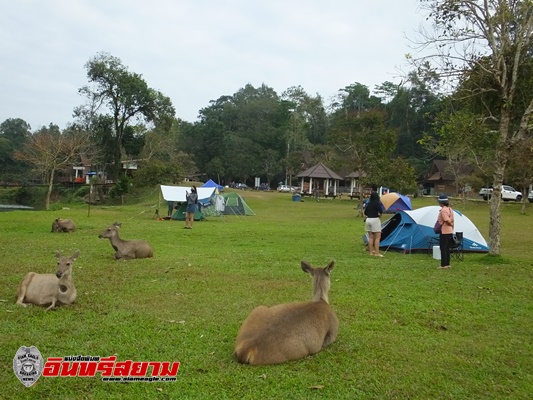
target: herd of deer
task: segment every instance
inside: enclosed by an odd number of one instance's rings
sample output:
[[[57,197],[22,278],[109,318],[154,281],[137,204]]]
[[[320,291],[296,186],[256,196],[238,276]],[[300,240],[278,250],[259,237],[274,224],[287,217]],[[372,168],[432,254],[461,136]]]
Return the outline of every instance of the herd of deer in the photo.
[[[236,359],[241,363],[255,365],[277,364],[302,358],[316,353],[336,340],[338,329],[338,317],[329,305],[330,273],[334,266],[333,260],[325,268],[315,268],[305,261],[301,261],[301,269],[312,276],[313,301],[280,304],[268,307],[262,305],[253,309],[240,328],[237,335],[234,352]],[[68,305],[74,303],[77,295],[72,276],[72,265],[79,256],[78,250],[72,256],[66,257],[57,252],[57,269],[55,274],[38,274],[34,272],[28,272],[19,285],[16,304],[25,307],[29,304],[48,306],[47,310],[51,310],[60,305]],[[109,239],[114,250],[116,259],[129,259],[153,257],[152,247],[145,240],[124,240],[119,237],[120,223],[115,222],[99,234],[99,238]],[[57,218],[52,225],[52,232],[71,232],[75,230],[75,224],[70,220]]]

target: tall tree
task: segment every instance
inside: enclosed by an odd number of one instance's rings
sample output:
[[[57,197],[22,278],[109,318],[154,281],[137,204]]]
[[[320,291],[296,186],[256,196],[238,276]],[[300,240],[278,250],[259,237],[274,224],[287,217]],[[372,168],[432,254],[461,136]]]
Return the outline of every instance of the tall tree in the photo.
[[[335,100],[330,105],[332,109],[343,109],[346,114],[354,112],[358,114],[364,111],[372,109],[381,106],[381,102],[380,98],[370,94],[370,91],[366,85],[356,82],[339,90]]]
[[[486,106],[482,117],[491,119],[497,127],[498,137],[495,151],[493,180],[494,194],[491,200],[490,209],[489,240],[490,254],[497,255],[501,254],[500,223],[501,191],[510,154],[515,144],[530,135],[530,122],[533,111],[533,91],[519,99],[519,82],[529,61],[533,38],[533,2],[529,0],[420,0],[429,12],[429,18],[433,23],[433,32],[423,32],[421,44],[427,47],[432,46],[436,52],[413,60],[417,66],[438,72],[442,76],[461,78],[471,72],[475,74],[478,87],[471,87],[471,96],[481,96],[491,91],[494,104]]]
[[[287,185],[292,185],[292,179],[293,175],[301,170],[301,165],[304,161],[303,154],[307,154],[312,151],[314,145],[325,144],[327,141],[327,115],[321,97],[318,95],[314,97],[307,94],[301,86],[288,88],[282,95],[280,105],[282,111],[285,134],[286,151],[283,157],[283,164],[285,168],[285,180]]]
[[[222,176],[226,182],[233,180],[245,181],[255,176],[270,177],[280,172],[280,167],[286,144],[284,137],[287,116],[286,109],[281,104],[279,97],[273,89],[265,85],[256,88],[249,84],[230,96],[225,95],[212,102],[210,106],[200,110],[200,121],[195,125],[184,130],[180,145],[181,149],[194,155],[198,168],[203,172],[207,172],[213,176]],[[219,166],[224,165],[223,170]]]
[[[370,110],[362,112],[357,110],[346,113],[344,109],[340,109],[333,115],[332,124],[332,130],[330,134],[330,143],[347,159],[352,170],[359,174],[361,185],[367,185],[371,183],[382,182],[386,175],[386,165],[396,145],[396,133],[386,127],[386,114],[380,110]],[[363,199],[361,191],[361,204]],[[362,215],[362,209],[359,214]]]
[[[408,74],[406,81],[398,85],[386,82],[376,87],[375,91],[382,99],[389,118],[388,123],[390,128],[395,129],[398,133],[398,143],[395,154],[409,161],[415,168],[419,177],[424,176],[427,172],[428,160],[434,156],[418,143],[420,139],[431,130],[433,122],[440,108],[441,101],[438,94],[438,76],[421,76],[413,71]]]
[[[27,165],[23,162],[14,158],[14,153],[19,149],[24,148],[26,142],[31,135],[30,126],[27,122],[19,118],[12,119],[10,118],[0,124],[0,180],[6,182],[19,181],[24,179],[24,175],[27,170]]]
[[[81,121],[88,121],[92,125],[96,115],[109,115],[113,120],[112,130],[105,130],[105,140],[111,144],[113,163],[111,167],[111,175],[115,180],[119,175],[122,150],[125,146],[131,151],[139,143],[129,128],[137,122],[142,122],[170,127],[174,119],[175,110],[169,98],[165,96],[160,92],[150,88],[140,74],[130,72],[122,63],[121,60],[106,53],[99,53],[86,64],[87,78],[92,85],[79,88],[80,93],[88,98],[88,103],[74,110],[75,115]],[[88,130],[92,130],[90,125]]]
[[[67,133],[62,133],[57,125],[51,124],[47,127],[43,127],[32,135],[27,141],[24,147],[15,153],[16,158],[32,164],[37,171],[41,173],[48,187],[45,202],[46,211],[49,209],[51,196],[56,173],[64,168],[72,166],[77,159],[80,153],[84,151],[89,142],[89,136],[83,132],[77,131],[71,131]]]

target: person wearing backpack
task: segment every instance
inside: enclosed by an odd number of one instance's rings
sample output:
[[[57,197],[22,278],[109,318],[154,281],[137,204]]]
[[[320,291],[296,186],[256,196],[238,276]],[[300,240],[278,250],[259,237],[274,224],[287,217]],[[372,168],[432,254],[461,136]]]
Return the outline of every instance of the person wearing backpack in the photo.
[[[439,244],[441,255],[441,262],[440,269],[450,269],[450,248],[452,243],[454,228],[454,213],[452,209],[449,205],[449,201],[447,195],[439,195],[438,202],[441,208],[438,215],[437,224],[440,224],[441,228],[440,229]]]

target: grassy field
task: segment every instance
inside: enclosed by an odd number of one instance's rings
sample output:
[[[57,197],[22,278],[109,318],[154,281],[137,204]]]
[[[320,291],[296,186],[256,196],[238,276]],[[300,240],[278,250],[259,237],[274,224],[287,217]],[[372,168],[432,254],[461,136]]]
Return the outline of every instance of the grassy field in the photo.
[[[289,193],[240,192],[257,215],[216,217],[195,224],[192,230],[183,229],[184,222],[155,220],[154,213],[159,201],[157,192],[137,205],[96,207],[75,206],[60,211],[10,212],[0,213],[1,264],[0,285],[0,398],[107,399],[119,398],[248,399],[531,399],[533,390],[533,209],[529,203],[523,215],[518,204],[505,203],[502,208],[502,257],[468,253],[462,261],[452,261],[452,270],[438,270],[439,261],[425,254],[406,254],[388,251],[383,259],[368,256],[362,244],[364,221],[356,216],[355,201],[345,200],[292,202]],[[314,356],[276,366],[254,367],[238,364],[231,354],[239,325],[256,305],[311,300],[311,279],[299,269],[301,259],[321,267],[334,260],[330,301],[341,323],[337,342]],[[181,361],[177,382],[129,383],[103,383],[100,377],[42,378],[28,389],[17,380],[12,367],[14,355],[21,345],[38,347],[44,358],[74,355],[117,356],[117,361]],[[24,308],[15,305],[17,286],[27,272],[50,273],[55,271],[55,249],[68,254],[81,250],[73,272],[78,292],[77,303],[47,312],[39,306]],[[99,232],[115,221],[122,222],[121,236],[125,239],[146,239],[154,249],[154,259],[115,261],[110,241],[98,238]],[[488,204],[481,202],[452,204],[476,224],[484,236],[488,237]],[[58,217],[74,219],[78,229],[72,234],[51,234],[51,222]],[[435,204],[434,199],[413,199],[414,208]]]

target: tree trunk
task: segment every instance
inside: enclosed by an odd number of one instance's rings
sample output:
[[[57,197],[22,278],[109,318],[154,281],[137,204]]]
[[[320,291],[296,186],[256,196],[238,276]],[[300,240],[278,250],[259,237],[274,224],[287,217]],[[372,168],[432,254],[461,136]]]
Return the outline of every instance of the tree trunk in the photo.
[[[112,167],[112,179],[115,183],[117,181],[120,175],[121,167],[121,147],[120,142],[117,141],[116,146],[114,153],[114,163]]]
[[[364,186],[360,185],[359,205],[357,206],[358,210],[358,217],[364,217],[364,195],[362,187]]]
[[[494,255],[500,255],[500,219],[501,195],[501,191],[503,180],[503,174],[504,168],[498,165],[497,164],[493,177],[493,192],[490,201],[489,231],[489,254]],[[495,160],[499,160],[497,156]]]
[[[52,170],[49,176],[48,189],[45,201],[45,208],[48,212],[50,206],[51,192],[52,194],[54,176],[55,170]]]
[[[500,255],[500,251],[501,244],[500,240],[501,228],[500,224],[501,220],[500,210],[502,201],[501,196],[502,186],[505,174],[505,170],[509,155],[508,140],[510,125],[510,113],[505,106],[501,108],[501,116],[499,128],[499,136],[498,143],[495,155],[495,167],[493,177],[493,191],[490,203],[489,230],[489,254],[494,255]]]

